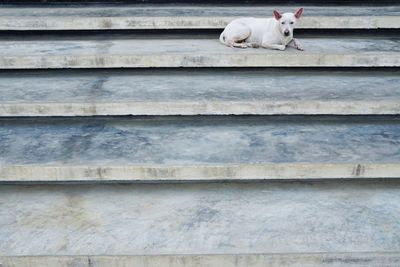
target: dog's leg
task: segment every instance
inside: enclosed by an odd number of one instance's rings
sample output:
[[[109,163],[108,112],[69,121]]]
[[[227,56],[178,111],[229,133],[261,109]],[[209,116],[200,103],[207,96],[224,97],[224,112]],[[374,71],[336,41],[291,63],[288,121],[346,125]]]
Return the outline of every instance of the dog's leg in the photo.
[[[241,43],[234,42],[231,47],[241,48],[245,48],[252,47],[248,44],[250,43],[242,42]]]
[[[255,48],[260,48],[260,44],[256,43],[246,43],[248,47]]]
[[[230,24],[225,28],[224,32],[224,36],[227,47],[228,46],[232,47],[245,48],[249,47],[245,41],[249,36],[250,36],[251,32],[250,28],[243,24],[238,22]]]
[[[304,51],[303,47],[299,41],[298,39],[293,38],[291,42],[288,45],[297,49],[301,51]]]
[[[285,50],[286,46],[285,45],[271,44],[263,43],[262,46],[264,48],[270,49],[281,50],[281,51]]]

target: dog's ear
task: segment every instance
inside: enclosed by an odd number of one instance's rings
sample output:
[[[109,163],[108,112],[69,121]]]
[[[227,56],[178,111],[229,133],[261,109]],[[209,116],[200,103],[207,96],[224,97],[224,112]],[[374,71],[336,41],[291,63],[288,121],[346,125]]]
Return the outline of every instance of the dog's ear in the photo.
[[[299,19],[301,16],[304,10],[305,9],[301,8],[297,10],[294,14],[297,19]]]
[[[279,11],[275,10],[274,9],[273,13],[276,20],[280,20],[282,16]]]

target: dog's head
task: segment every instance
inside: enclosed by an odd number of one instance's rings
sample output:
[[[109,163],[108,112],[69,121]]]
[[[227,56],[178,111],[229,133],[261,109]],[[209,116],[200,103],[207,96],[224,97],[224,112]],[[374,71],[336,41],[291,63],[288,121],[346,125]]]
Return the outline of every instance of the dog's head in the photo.
[[[279,29],[282,35],[286,37],[293,37],[293,31],[297,22],[298,18],[299,20],[304,10],[305,9],[301,8],[294,13],[286,13],[282,14],[278,11],[276,10],[273,11],[275,19],[279,22]]]

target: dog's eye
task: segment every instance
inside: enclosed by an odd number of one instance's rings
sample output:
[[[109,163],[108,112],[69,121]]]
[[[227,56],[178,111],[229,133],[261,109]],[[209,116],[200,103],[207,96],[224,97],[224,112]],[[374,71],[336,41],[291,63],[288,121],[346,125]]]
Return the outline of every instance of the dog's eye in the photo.
[[[294,22],[290,22],[290,24],[294,24]]]
[[[280,23],[283,25],[286,23],[284,22]]]

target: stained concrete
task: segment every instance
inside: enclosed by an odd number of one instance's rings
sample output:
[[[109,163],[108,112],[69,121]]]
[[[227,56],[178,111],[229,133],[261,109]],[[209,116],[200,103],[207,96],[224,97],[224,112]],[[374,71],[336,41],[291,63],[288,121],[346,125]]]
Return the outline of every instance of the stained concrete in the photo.
[[[37,119],[2,119],[0,123],[0,164],[94,164],[99,165],[152,164],[234,164],[287,163],[395,163],[400,162],[400,120],[396,117],[361,119],[349,117],[339,118],[315,117],[308,118],[302,117],[186,117],[151,118],[109,118],[92,119],[53,119],[49,118]]]
[[[149,39],[85,41],[50,41],[46,40],[30,41],[0,41],[0,68],[7,69],[86,68],[113,68],[136,67],[140,68],[157,67],[272,67],[276,66],[283,67],[327,67],[331,66],[342,67],[359,67],[400,66],[399,50],[400,51],[399,39],[341,39],[305,38],[301,40],[306,51],[299,51],[289,47],[286,51],[279,51],[264,49],[235,49],[227,47],[219,43],[216,36],[214,40],[194,39]]]
[[[186,69],[184,70],[150,70],[61,72],[0,74],[0,116],[60,116],[121,115],[170,115],[265,114],[400,114],[400,73],[396,71],[389,73],[378,71],[331,71],[277,70],[196,70]]]
[[[196,184],[165,185],[156,184],[144,185],[95,185],[23,186],[1,185],[0,190],[0,254],[9,256],[24,255],[133,255],[166,254],[231,254],[262,253],[369,252],[400,251],[400,184],[396,181],[360,183],[354,182],[336,183],[317,182],[299,183]]]

